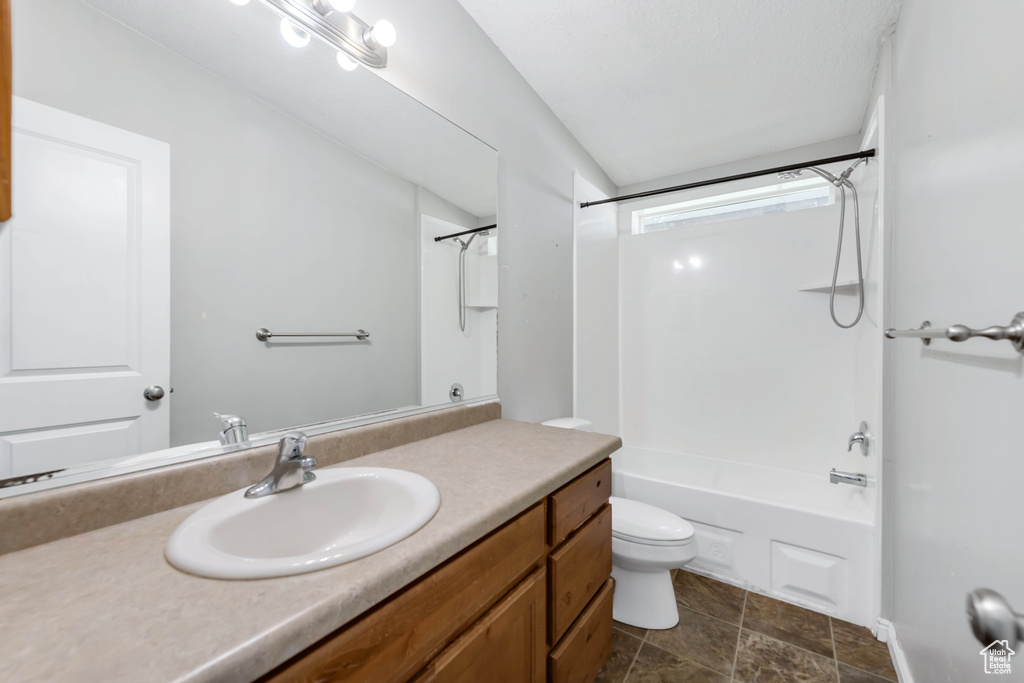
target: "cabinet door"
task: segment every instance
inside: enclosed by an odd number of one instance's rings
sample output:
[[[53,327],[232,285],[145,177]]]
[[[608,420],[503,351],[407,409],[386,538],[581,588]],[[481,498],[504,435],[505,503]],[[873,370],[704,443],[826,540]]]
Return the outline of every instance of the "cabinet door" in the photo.
[[[538,569],[449,647],[415,680],[419,683],[543,683],[545,676],[545,569]]]

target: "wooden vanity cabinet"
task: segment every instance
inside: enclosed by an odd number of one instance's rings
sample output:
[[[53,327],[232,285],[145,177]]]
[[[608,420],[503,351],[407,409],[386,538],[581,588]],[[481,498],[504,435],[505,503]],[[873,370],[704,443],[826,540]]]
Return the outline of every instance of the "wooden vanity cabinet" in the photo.
[[[608,503],[611,491],[611,461],[607,459],[549,496],[549,542],[552,546],[547,559],[548,577],[548,642],[551,647],[548,664],[548,683],[591,683],[610,654],[612,643],[612,622],[611,599],[613,591],[611,534],[612,530],[611,507]]]
[[[611,649],[611,571],[610,463],[607,459],[390,598],[260,679],[261,683],[325,683],[334,681],[379,683],[590,683],[599,671]]]

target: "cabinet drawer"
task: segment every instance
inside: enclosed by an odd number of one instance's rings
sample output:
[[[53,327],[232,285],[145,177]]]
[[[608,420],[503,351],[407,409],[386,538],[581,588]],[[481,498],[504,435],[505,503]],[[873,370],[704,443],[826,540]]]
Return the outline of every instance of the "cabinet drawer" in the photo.
[[[544,539],[545,514],[544,503],[539,503],[362,617],[333,634],[260,680],[276,683],[291,682],[365,681],[375,683],[389,683],[407,680],[540,564],[546,549]]]
[[[613,581],[608,579],[597,594],[549,657],[549,683],[591,683],[596,677],[611,651],[612,643],[613,613]]]
[[[549,620],[548,641],[551,645],[558,641],[610,575],[612,567],[612,511],[610,505],[606,505],[574,535],[548,558],[549,596]]]
[[[439,656],[415,679],[416,683],[544,683],[545,659],[546,650],[544,637],[546,586],[545,569],[538,569]]]
[[[585,522],[603,505],[608,502],[611,492],[611,461],[607,459],[549,496],[549,531],[548,542],[551,547],[556,547],[574,530]]]

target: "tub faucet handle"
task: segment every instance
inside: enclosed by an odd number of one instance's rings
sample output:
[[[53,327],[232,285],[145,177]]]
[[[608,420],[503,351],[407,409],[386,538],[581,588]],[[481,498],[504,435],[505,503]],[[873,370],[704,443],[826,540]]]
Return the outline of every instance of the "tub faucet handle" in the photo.
[[[848,444],[848,452],[851,452],[854,444],[859,444],[861,455],[868,456],[869,439],[867,422],[863,421],[860,424],[860,430],[849,437]]]

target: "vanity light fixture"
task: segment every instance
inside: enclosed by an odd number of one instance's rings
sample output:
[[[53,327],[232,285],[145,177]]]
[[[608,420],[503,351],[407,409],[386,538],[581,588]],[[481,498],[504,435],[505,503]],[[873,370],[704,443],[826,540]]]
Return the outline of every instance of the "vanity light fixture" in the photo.
[[[281,31],[287,42],[295,47],[304,47],[313,35],[338,51],[337,62],[344,69],[351,72],[358,63],[373,68],[383,68],[387,66],[387,48],[394,45],[397,37],[395,28],[389,21],[381,20],[371,26],[351,13],[356,0],[259,0],[282,17]]]
[[[336,59],[339,66],[346,71],[352,71],[358,68],[359,64],[345,53],[340,51],[336,55]]]
[[[331,9],[338,12],[351,12],[355,4],[355,0],[313,0],[314,7],[323,14],[328,13],[321,8],[326,5]]]
[[[298,26],[288,18],[282,18],[280,26],[281,33],[285,41],[290,45],[297,48],[302,48],[308,45],[311,39],[310,34]]]

